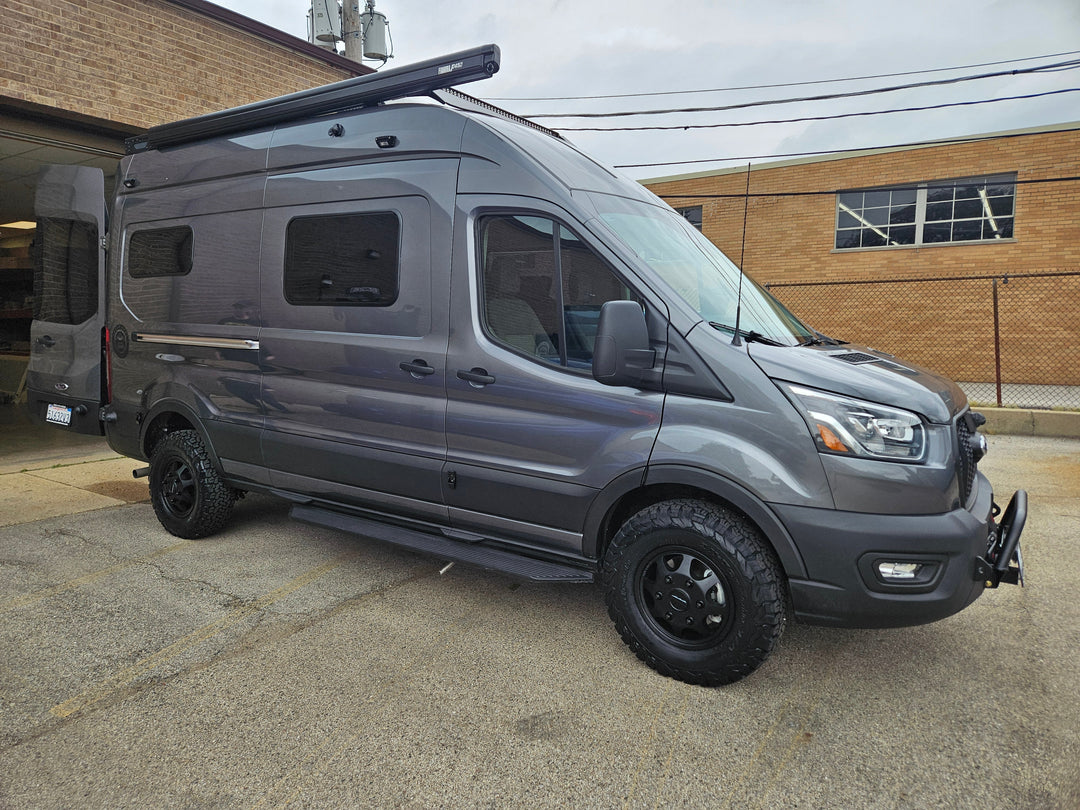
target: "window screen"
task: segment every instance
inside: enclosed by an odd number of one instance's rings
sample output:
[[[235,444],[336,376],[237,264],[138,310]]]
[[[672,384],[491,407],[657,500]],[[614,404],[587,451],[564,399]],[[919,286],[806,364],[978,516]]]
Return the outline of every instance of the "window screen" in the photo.
[[[98,258],[98,231],[95,223],[62,219],[44,218],[38,220],[35,240],[34,291],[34,319],[65,325],[82,324],[97,312],[99,275]]]
[[[136,231],[130,235],[128,247],[127,266],[129,274],[136,278],[185,275],[192,270],[192,229],[184,226]]]
[[[634,298],[630,290],[586,244],[564,226],[544,217],[517,215],[487,217],[481,223],[481,241],[483,313],[486,330],[494,340],[550,364],[586,370],[590,369],[600,310],[604,302]]]
[[[294,218],[287,227],[285,255],[284,290],[286,301],[298,305],[355,306],[390,306],[397,300],[399,288],[400,224],[398,216],[391,212],[372,213]]]
[[[837,250],[863,248],[988,241],[1013,238],[1015,174],[955,181],[933,182],[910,187],[841,192],[837,198],[837,220],[835,246]]]

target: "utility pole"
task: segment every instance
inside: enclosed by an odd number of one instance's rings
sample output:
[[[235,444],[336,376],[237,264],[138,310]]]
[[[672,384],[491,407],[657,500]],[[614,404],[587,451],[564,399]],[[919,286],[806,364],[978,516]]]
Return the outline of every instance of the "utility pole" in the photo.
[[[361,25],[361,19],[360,0],[344,0],[342,8],[342,34],[345,46],[345,57],[358,63],[362,62],[363,50],[363,43]]]

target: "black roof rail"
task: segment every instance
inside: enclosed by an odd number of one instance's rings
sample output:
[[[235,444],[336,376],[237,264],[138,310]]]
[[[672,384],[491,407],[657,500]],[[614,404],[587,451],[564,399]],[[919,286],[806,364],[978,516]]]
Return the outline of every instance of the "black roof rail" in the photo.
[[[501,55],[498,46],[490,44],[378,73],[369,74],[275,98],[150,128],[145,134],[126,140],[126,150],[129,154],[271,125],[301,118],[373,105],[392,99],[430,94],[434,91],[490,77],[499,70]]]

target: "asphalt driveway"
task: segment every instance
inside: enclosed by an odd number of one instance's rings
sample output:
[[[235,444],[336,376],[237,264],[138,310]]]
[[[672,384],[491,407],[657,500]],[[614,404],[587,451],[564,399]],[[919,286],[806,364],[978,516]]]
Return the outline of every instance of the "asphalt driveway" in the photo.
[[[181,541],[161,529],[128,462],[103,453],[74,466],[0,466],[0,580],[0,807],[529,807],[1080,808],[1080,568],[1080,441],[995,435],[983,467],[1003,501],[1019,486],[1029,490],[1031,515],[1023,538],[1028,587],[993,590],[957,616],[924,627],[869,632],[790,625],[776,654],[752,677],[729,687],[706,690],[662,678],[638,662],[616,637],[596,587],[526,584],[458,565],[441,575],[442,562],[291,520],[282,502],[251,495],[239,504],[226,532],[204,541]]]

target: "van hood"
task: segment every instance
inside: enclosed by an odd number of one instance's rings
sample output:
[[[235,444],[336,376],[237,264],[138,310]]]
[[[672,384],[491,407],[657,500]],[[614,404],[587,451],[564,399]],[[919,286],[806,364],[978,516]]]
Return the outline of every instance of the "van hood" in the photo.
[[[782,347],[753,342],[746,345],[750,356],[768,377],[917,412],[932,423],[946,424],[967,406],[967,396],[954,382],[929,370],[899,361],[894,357],[867,347],[852,345]]]

